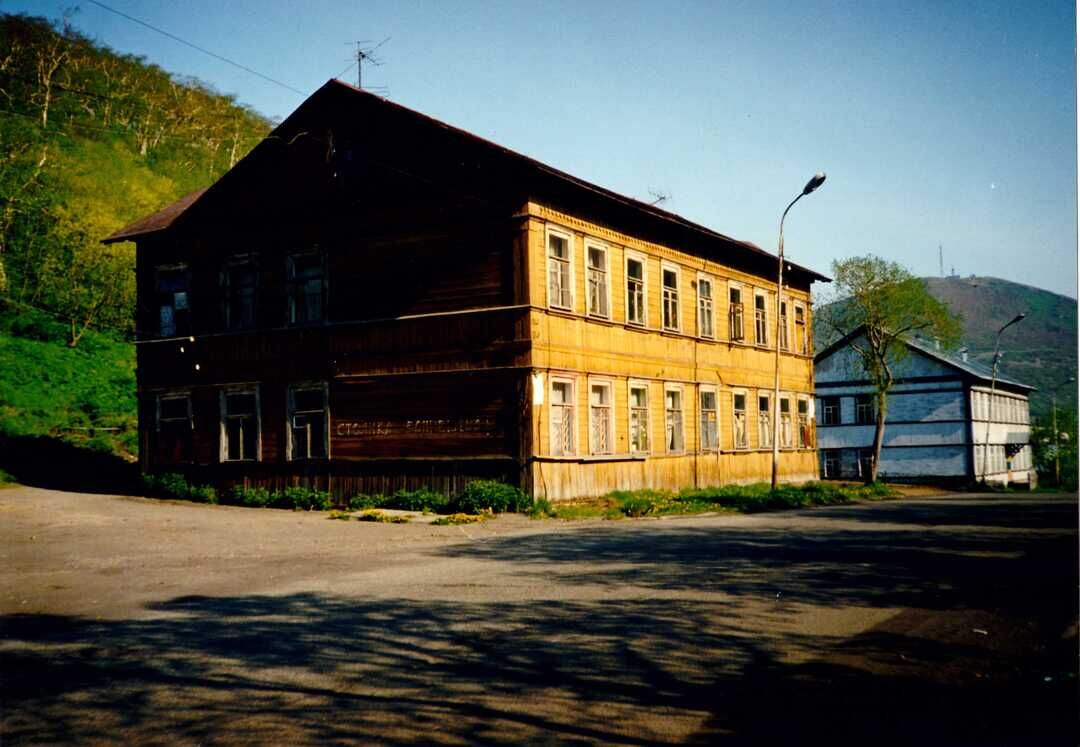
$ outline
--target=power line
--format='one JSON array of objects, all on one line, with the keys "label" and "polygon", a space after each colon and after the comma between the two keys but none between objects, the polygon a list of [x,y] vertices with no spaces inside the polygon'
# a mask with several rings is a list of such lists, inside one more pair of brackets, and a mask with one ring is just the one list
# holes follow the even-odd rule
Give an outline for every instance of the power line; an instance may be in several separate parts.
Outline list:
[{"label": "power line", "polygon": [[308,94],[284,83],[261,73],[253,69],[213,52],[139,19],[108,6],[98,0],[88,0],[93,4],[105,10],[127,19],[210,56],[247,72],[307,98]]}]

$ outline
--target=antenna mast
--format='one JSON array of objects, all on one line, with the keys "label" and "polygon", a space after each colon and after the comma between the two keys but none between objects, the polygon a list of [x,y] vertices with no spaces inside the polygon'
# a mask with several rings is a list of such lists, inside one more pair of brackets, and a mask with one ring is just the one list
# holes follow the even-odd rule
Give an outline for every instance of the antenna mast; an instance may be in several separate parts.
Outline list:
[{"label": "antenna mast", "polygon": [[362,81],[362,71],[364,63],[367,62],[375,66],[379,66],[383,63],[376,57],[375,52],[391,38],[388,37],[383,40],[373,47],[366,47],[362,45],[371,43],[365,40],[359,40],[354,42],[356,46],[355,59],[357,67],[357,88],[363,88]]}]

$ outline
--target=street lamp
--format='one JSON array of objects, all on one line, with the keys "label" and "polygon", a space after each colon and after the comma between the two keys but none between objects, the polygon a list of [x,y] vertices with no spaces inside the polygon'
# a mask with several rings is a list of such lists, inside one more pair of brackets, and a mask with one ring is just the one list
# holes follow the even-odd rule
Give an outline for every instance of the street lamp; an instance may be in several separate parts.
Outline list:
[{"label": "street lamp", "polygon": [[999,351],[1001,335],[1008,327],[1026,318],[1026,313],[1020,313],[997,331],[993,360],[990,397],[987,410],[987,421],[982,463],[982,481],[985,485],[988,469],[990,430],[993,412],[994,399],[996,384],[996,376],[1000,355]]},{"label": "street lamp", "polygon": [[1055,487],[1060,487],[1060,436],[1057,423],[1056,404],[1056,395],[1058,391],[1062,386],[1076,382],[1076,376],[1071,376],[1065,381],[1059,383],[1051,389],[1052,405],[1052,426],[1054,438],[1055,481]]},{"label": "street lamp", "polygon": [[775,336],[775,381],[773,401],[773,447],[771,473],[771,486],[774,491],[778,488],[778,474],[780,423],[780,347],[781,313],[784,261],[784,242],[783,233],[784,221],[789,210],[800,199],[816,190],[825,182],[826,176],[824,172],[817,172],[807,183],[800,194],[784,210],[780,223],[778,254],[778,273]]}]

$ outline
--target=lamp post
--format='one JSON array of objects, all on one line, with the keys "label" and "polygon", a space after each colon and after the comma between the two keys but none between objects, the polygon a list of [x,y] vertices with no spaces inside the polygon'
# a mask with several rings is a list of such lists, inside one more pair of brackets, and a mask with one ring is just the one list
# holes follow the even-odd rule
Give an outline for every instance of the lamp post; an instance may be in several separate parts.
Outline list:
[{"label": "lamp post", "polygon": [[997,333],[993,359],[990,396],[987,411],[986,437],[984,441],[984,447],[982,463],[982,481],[985,485],[988,469],[990,432],[993,413],[994,398],[996,385],[996,376],[1000,355],[999,351],[1001,335],[1008,327],[1026,318],[1026,313],[1020,313],[1000,328]]},{"label": "lamp post", "polygon": [[784,209],[780,223],[778,253],[778,276],[776,306],[775,343],[775,372],[774,393],[772,406],[773,414],[773,446],[771,472],[771,488],[775,491],[778,486],[778,473],[780,429],[780,366],[781,362],[780,351],[781,310],[784,262],[784,249],[783,226],[787,213],[798,200],[816,190],[825,182],[826,176],[824,172],[817,172],[807,183],[800,194]]},{"label": "lamp post", "polygon": [[1054,438],[1054,450],[1055,482],[1056,487],[1060,487],[1060,436],[1057,423],[1056,404],[1056,393],[1063,385],[1077,382],[1075,376],[1071,376],[1065,381],[1060,383],[1051,389],[1052,405],[1052,426]]}]

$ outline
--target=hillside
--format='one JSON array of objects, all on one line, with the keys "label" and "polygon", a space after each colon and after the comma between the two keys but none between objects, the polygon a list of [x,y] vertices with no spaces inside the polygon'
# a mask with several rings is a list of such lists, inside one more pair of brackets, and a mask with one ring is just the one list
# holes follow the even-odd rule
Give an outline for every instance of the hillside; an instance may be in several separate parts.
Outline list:
[{"label": "hillside", "polygon": [[[1050,411],[1050,390],[1058,384],[1058,407],[1076,410],[1076,386],[1063,383],[1071,376],[1077,376],[1077,301],[1051,292],[993,277],[963,276],[924,278],[929,292],[962,317],[963,333],[961,345],[968,347],[970,359],[991,366],[996,334],[999,328],[1020,313],[1028,315],[1024,320],[1005,331],[1001,338],[1002,359],[999,368],[999,374],[1038,387],[1030,399],[1033,415],[1042,416]],[[819,351],[826,341],[816,338]]]},{"label": "hillside", "polygon": [[69,25],[27,16],[0,14],[0,372],[0,439],[47,437],[131,458],[135,451],[134,349],[131,340],[134,311],[134,253],[131,243],[104,247],[99,240],[124,225],[216,180],[270,131],[270,121],[195,79],[178,78],[138,57],[121,54],[83,36]]}]

